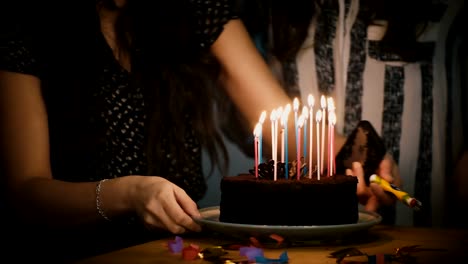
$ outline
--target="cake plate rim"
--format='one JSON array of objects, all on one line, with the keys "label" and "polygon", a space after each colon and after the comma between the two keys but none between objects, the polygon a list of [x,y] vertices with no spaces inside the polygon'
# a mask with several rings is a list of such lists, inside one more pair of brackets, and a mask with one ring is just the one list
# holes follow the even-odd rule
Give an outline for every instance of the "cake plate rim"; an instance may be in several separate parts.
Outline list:
[{"label": "cake plate rim", "polygon": [[378,213],[369,211],[359,208],[359,218],[358,223],[337,225],[323,225],[301,226],[264,225],[241,224],[224,222],[219,222],[219,206],[211,206],[199,209],[201,216],[200,218],[194,218],[195,222],[201,225],[203,230],[207,230],[233,237],[246,237],[253,236],[257,237],[274,235],[279,235],[286,239],[303,241],[314,240],[336,240],[348,238],[353,235],[360,234],[367,231],[373,226],[378,224],[382,221],[382,217]]}]

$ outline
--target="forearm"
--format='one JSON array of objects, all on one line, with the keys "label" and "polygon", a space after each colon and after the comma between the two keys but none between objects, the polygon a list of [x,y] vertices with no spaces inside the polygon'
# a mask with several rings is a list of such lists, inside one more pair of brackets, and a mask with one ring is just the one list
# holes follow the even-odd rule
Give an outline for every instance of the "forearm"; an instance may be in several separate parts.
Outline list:
[{"label": "forearm", "polygon": [[[20,221],[30,224],[37,225],[45,225],[51,227],[66,228],[86,224],[93,224],[104,220],[102,216],[98,213],[96,205],[96,190],[97,182],[72,183],[44,178],[33,178],[25,181],[15,187],[10,195],[12,204]],[[107,181],[101,185],[100,200],[101,208],[109,218],[125,214],[130,212],[127,192],[125,186],[128,177],[124,177]]]}]

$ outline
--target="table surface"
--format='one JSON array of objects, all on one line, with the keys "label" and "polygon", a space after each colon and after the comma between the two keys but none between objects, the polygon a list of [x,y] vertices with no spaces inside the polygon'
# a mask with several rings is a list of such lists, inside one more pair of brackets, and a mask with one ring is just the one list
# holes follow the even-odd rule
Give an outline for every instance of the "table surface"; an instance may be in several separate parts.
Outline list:
[{"label": "table surface", "polygon": [[[280,254],[286,251],[289,258],[289,263],[337,263],[337,259],[330,257],[331,253],[343,249],[354,248],[369,256],[382,256],[383,254],[394,255],[397,248],[417,246],[418,251],[409,253],[417,262],[412,263],[468,263],[468,229],[417,228],[413,227],[400,227],[377,225],[371,228],[359,238],[351,239],[349,241],[329,244],[317,243],[305,243],[274,248],[270,246],[263,248],[265,258],[279,258]],[[171,253],[168,248],[167,243],[175,237],[154,241],[82,260],[76,263],[84,264],[89,263],[196,263],[213,263],[199,258],[191,261],[183,259],[181,253]],[[195,236],[181,236],[186,247],[192,243],[203,249],[235,242],[248,244],[248,241],[233,240],[224,236],[202,232]],[[366,256],[346,258],[342,263],[350,263],[353,259],[362,261],[363,257],[367,260]],[[239,256],[239,250],[227,250],[229,256]],[[394,261],[385,263],[402,263]],[[368,263],[384,263],[379,261],[375,262]]]}]

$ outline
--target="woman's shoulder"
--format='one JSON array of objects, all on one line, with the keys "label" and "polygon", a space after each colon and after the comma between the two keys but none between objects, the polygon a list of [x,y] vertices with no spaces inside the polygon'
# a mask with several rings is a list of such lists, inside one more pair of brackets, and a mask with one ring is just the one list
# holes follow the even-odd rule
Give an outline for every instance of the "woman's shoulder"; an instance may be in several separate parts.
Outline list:
[{"label": "woman's shoulder", "polygon": [[232,19],[235,19],[239,17],[238,13],[235,8],[234,1],[230,0],[205,1],[201,0],[189,0],[194,11],[196,27],[196,33],[199,38],[199,43],[201,47],[208,47],[216,40],[221,33],[226,23]]},{"label": "woman's shoulder", "polygon": [[24,17],[20,15],[17,7],[9,6],[4,11],[9,14],[2,17],[0,35],[0,69],[3,70],[36,75],[38,74],[38,57],[35,53],[34,48],[34,41],[36,32],[34,24],[24,19]]}]

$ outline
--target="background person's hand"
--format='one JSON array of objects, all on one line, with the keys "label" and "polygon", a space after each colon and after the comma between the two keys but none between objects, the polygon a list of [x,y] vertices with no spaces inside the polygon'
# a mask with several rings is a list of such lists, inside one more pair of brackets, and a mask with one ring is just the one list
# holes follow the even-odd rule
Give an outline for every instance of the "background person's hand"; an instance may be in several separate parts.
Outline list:
[{"label": "background person's hand", "polygon": [[133,207],[144,223],[150,229],[159,228],[166,229],[175,234],[180,234],[189,231],[200,231],[200,226],[194,222],[193,217],[199,217],[200,215],[196,203],[187,195],[185,191],[176,185],[165,179],[160,177],[136,176],[133,187],[130,191],[130,202]]},{"label": "background person's hand", "polygon": [[[366,185],[364,177],[364,171],[362,165],[358,162],[352,162],[352,169],[347,169],[346,172],[347,175],[355,175],[358,179],[357,193],[359,201],[365,208],[365,210],[372,211],[376,212],[378,208],[382,206],[388,206],[396,203],[396,199],[393,195],[386,192],[377,184],[371,182],[369,186]],[[390,155],[386,155],[380,164],[378,169],[376,172],[380,177],[393,184],[400,187],[401,183],[397,167]]]}]

